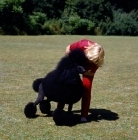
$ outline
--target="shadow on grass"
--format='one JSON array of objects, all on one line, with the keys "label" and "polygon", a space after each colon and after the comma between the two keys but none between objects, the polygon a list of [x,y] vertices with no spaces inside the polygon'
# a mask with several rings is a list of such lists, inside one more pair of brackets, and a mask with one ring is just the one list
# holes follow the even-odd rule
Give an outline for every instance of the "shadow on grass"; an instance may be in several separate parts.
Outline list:
[{"label": "shadow on grass", "polygon": [[[102,109],[90,109],[89,112],[89,116],[88,114],[87,121],[88,119],[87,123],[89,123],[93,121],[98,122],[102,121],[100,120],[114,121],[118,119],[119,119],[119,117],[117,113],[110,111],[112,110]],[[70,126],[70,127],[74,126],[78,124],[81,124],[80,119],[81,115],[80,117],[80,112],[82,111],[79,110],[74,110],[74,112],[73,110],[71,114],[70,114],[66,112],[65,112],[60,116],[59,114],[58,116],[56,124],[58,126]],[[78,112],[79,114],[77,114]]]},{"label": "shadow on grass", "polygon": [[88,120],[93,121],[98,121],[103,120],[114,121],[118,119],[119,119],[119,118],[118,114],[109,110],[103,109],[90,109],[89,112],[92,113],[88,116]]},{"label": "shadow on grass", "polygon": [[[85,123],[89,123],[93,121],[98,122],[100,122],[102,120],[113,121],[117,121],[115,120],[119,119],[119,117],[117,113],[110,111],[112,110],[102,109],[89,109],[89,114],[87,118],[88,121]],[[78,114],[75,113],[79,113],[82,111],[78,110],[75,110],[74,112],[73,110],[72,119],[70,119],[74,121],[70,123],[71,124],[67,126],[72,126],[83,123],[81,122],[80,121],[80,117],[82,117]]]},{"label": "shadow on grass", "polygon": [[[117,113],[110,111],[112,110],[102,109],[90,109],[89,112],[89,114],[87,118],[88,121],[85,123],[89,123],[93,121],[98,122],[102,121],[100,120],[114,121],[118,119],[119,119],[119,117]],[[71,111],[73,112],[69,114],[70,113],[64,112],[64,115],[63,113],[61,117],[60,114],[57,119],[57,122],[54,123],[58,126],[67,126],[71,127],[77,125],[77,124],[81,124],[80,119],[81,115],[80,117],[80,113],[81,111],[79,110],[73,110],[75,111]],[[37,115],[33,118],[42,117],[53,117],[52,115],[52,111],[51,114],[47,115]]]},{"label": "shadow on grass", "polygon": [[[115,121],[115,120],[119,119],[119,117],[117,113],[110,111],[112,110],[102,109],[89,109],[89,113],[90,113],[87,118],[88,122],[94,121],[99,122],[101,120]],[[79,113],[80,111],[81,110],[78,110],[74,111],[74,113]]]}]

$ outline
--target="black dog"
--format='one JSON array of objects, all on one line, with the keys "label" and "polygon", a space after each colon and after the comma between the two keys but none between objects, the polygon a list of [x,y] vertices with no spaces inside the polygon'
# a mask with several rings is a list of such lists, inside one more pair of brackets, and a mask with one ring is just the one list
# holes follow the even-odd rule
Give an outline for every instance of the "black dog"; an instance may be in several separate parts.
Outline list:
[{"label": "black dog", "polygon": [[[80,100],[84,91],[82,82],[79,74],[83,74],[85,71],[84,67],[83,67],[88,60],[83,51],[79,49],[74,49],[76,50],[71,51],[68,55],[63,57],[59,62],[56,68],[57,69],[55,69],[47,74],[44,78],[40,78],[36,79],[33,83],[33,87],[34,91],[38,92],[38,96],[35,102],[34,103],[30,102],[25,106],[24,112],[26,116],[26,117],[30,117],[35,116],[36,110],[36,105],[40,104],[39,105],[40,109],[42,113],[46,113],[50,112],[50,102],[53,101],[62,103],[69,104],[68,111],[71,111],[72,107],[72,105]],[[47,109],[43,106],[45,105],[49,107]],[[44,100],[44,97],[47,97],[47,100]],[[32,108],[32,109],[29,108],[33,107]],[[34,110],[33,112],[31,111]]]}]

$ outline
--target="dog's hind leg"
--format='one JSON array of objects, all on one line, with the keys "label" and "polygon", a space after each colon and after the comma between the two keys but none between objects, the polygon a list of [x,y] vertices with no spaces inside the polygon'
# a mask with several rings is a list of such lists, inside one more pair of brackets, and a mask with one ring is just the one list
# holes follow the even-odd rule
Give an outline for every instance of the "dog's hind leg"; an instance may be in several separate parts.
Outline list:
[{"label": "dog's hind leg", "polygon": [[40,83],[39,88],[38,96],[35,102],[34,103],[35,106],[39,104],[40,102],[44,100],[44,95],[42,87],[42,83],[41,85]]},{"label": "dog's hind leg", "polygon": [[68,113],[71,113],[73,106],[73,104],[69,104],[68,107]]}]

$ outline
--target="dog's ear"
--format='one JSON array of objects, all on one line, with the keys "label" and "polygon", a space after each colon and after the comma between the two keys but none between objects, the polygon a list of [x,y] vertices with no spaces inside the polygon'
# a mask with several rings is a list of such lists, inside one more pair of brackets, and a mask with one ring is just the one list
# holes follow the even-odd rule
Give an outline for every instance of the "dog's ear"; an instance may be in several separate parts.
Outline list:
[{"label": "dog's ear", "polygon": [[74,67],[70,69],[64,70],[62,73],[61,75],[60,73],[59,82],[66,84],[70,84],[75,85],[78,81],[78,79],[80,79],[79,73],[84,71],[83,70],[81,67],[75,67],[77,66]]}]

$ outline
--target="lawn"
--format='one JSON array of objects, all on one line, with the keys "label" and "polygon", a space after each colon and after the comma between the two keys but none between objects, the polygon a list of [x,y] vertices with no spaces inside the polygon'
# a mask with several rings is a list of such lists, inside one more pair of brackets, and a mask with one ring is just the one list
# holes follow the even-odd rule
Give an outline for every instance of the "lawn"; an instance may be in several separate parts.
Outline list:
[{"label": "lawn", "polygon": [[[70,36],[66,35],[64,36],[0,36],[0,140],[138,140],[138,37],[104,36]],[[89,115],[89,123],[79,124],[71,126],[56,126],[52,118],[39,112],[39,107],[37,113],[38,117],[31,119],[25,118],[23,111],[26,104],[31,101],[35,101],[37,94],[32,89],[32,81],[37,78],[45,76],[49,71],[53,70],[60,59],[65,53],[65,47],[74,41],[84,38],[86,38],[97,42],[105,48],[105,61],[103,66],[97,72],[93,84],[92,97]],[[74,115],[80,115],[80,101],[73,106]],[[52,110],[56,108],[56,103],[52,102]],[[67,110],[67,105],[64,109]]]}]

